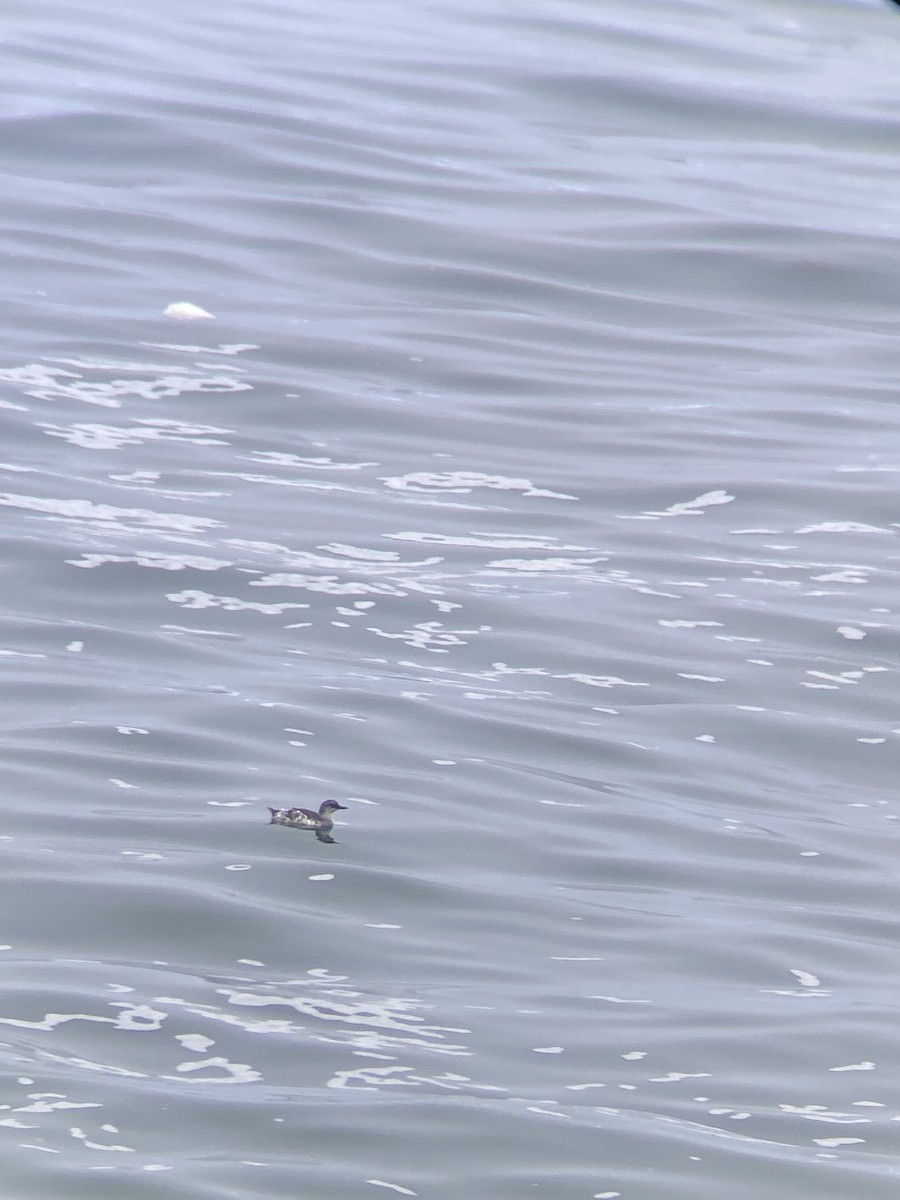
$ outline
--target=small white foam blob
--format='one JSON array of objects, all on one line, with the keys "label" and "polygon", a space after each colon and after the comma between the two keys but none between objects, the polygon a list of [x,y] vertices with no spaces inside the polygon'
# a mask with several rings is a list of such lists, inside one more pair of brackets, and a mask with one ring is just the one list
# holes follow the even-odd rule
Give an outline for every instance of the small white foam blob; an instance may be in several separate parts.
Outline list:
[{"label": "small white foam blob", "polygon": [[192,320],[215,319],[213,314],[190,302],[183,301],[170,304],[164,311],[164,316],[179,320]]},{"label": "small white foam blob", "polygon": [[794,975],[800,984],[804,986],[816,988],[820,986],[820,981],[818,977],[808,972],[797,969],[790,969],[790,973]]}]

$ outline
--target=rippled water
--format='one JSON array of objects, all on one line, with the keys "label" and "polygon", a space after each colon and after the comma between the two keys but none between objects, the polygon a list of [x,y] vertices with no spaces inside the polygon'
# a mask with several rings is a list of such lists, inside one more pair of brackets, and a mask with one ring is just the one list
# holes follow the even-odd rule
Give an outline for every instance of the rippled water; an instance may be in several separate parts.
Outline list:
[{"label": "rippled water", "polygon": [[[0,1135],[7,1195],[128,1200],[400,1196],[448,1200],[895,1198],[898,1179],[897,885],[898,413],[897,12],[885,4],[582,3],[295,3],[18,4],[6,15],[0,90],[4,283],[0,320],[3,738]],[[329,795],[346,802],[333,847],[267,822],[267,805],[318,804]],[[215,321],[165,318],[179,301],[203,306]]]}]

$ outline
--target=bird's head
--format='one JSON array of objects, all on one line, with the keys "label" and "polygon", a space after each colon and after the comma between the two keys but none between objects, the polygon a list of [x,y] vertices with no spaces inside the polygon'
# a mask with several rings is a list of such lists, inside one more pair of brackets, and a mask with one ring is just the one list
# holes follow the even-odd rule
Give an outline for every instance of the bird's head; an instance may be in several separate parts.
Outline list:
[{"label": "bird's head", "polygon": [[327,799],[321,806],[320,813],[337,811],[338,810],[346,810],[346,806],[342,805],[334,799]]}]

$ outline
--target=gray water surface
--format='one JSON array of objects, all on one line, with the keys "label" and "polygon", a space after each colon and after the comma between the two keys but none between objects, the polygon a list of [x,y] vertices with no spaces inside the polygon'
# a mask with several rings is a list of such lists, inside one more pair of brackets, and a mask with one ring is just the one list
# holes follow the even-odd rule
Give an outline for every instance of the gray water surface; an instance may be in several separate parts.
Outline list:
[{"label": "gray water surface", "polygon": [[[2,520],[0,902],[0,1145],[8,1197],[226,1200],[416,1196],[429,1200],[759,1200],[895,1200],[900,1142],[898,998],[898,502],[898,15],[889,5],[565,0],[503,4],[351,0],[339,6],[158,0],[144,12],[103,0],[11,5],[0,52]],[[317,805],[329,795],[345,803],[334,846],[268,823],[267,806]],[[165,318],[177,301],[202,306],[215,320]]]}]

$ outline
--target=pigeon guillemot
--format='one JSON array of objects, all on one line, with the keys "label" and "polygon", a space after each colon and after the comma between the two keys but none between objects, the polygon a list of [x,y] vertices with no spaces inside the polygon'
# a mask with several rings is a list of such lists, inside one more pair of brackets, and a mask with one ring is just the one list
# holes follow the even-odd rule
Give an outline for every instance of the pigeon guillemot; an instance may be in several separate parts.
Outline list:
[{"label": "pigeon guillemot", "polygon": [[333,827],[332,814],[338,810],[347,810],[345,806],[332,799],[323,802],[317,813],[311,810],[298,807],[286,809],[269,808],[271,815],[270,823],[287,826],[294,829],[314,831],[318,840],[323,843],[336,844],[330,834]]}]

